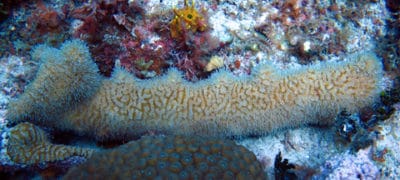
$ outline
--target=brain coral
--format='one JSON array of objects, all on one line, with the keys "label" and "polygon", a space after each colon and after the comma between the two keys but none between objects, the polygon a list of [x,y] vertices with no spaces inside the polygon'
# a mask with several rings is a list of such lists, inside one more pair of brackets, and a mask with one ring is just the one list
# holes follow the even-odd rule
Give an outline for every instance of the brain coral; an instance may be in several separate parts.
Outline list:
[{"label": "brain coral", "polygon": [[6,145],[7,149],[7,153],[13,162],[29,165],[36,164],[46,162],[50,162],[67,159],[68,157],[77,156],[88,157],[95,151],[92,149],[75,147],[71,146],[61,145],[56,145],[51,143],[45,131],[34,125],[29,123],[21,123],[11,129],[9,135],[9,139]]},{"label": "brain coral", "polygon": [[236,144],[230,140],[224,140],[196,137],[171,136],[163,137],[152,137],[148,136],[136,141],[131,142],[114,149],[95,154],[85,163],[73,168],[66,174],[65,179],[158,179],[258,179],[266,179],[261,165],[257,160],[254,154],[242,146]]},{"label": "brain coral", "polygon": [[[149,132],[161,132],[169,134],[178,134],[212,136],[220,136],[261,134],[285,127],[294,127],[306,124],[316,124],[331,125],[337,113],[345,109],[350,112],[354,112],[372,103],[379,97],[381,77],[383,73],[381,61],[372,53],[367,53],[351,56],[348,61],[338,62],[326,62],[293,70],[278,70],[267,64],[259,64],[252,75],[239,78],[224,70],[215,73],[207,80],[195,83],[186,82],[177,70],[172,68],[166,75],[149,80],[139,80],[120,68],[116,68],[111,78],[101,80],[95,72],[95,66],[89,57],[87,47],[78,42],[68,42],[59,50],[55,50],[59,55],[55,56],[48,53],[35,53],[38,58],[43,59],[43,63],[36,79],[18,100],[10,104],[7,119],[14,122],[28,121],[92,136],[101,139],[121,139],[127,136],[138,135]],[[55,69],[54,62],[59,62],[60,68]],[[59,56],[60,60],[53,60]]]}]

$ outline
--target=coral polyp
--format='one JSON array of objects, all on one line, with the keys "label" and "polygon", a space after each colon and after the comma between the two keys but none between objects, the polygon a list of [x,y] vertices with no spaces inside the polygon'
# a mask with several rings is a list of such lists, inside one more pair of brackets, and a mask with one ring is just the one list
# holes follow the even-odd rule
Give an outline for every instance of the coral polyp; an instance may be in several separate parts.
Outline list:
[{"label": "coral polyp", "polygon": [[206,24],[205,19],[202,14],[201,14],[195,9],[195,5],[194,0],[192,2],[191,6],[188,5],[188,0],[184,0],[184,8],[180,9],[175,9],[174,7],[173,11],[175,14],[175,16],[170,23],[170,29],[171,37],[175,39],[179,39],[185,31],[189,30],[193,32],[199,32],[205,31],[207,27],[207,22]]},{"label": "coral polyp", "polygon": [[[242,146],[236,145],[234,141],[215,138],[209,138],[185,136],[146,136],[137,141],[133,141],[111,150],[99,152],[84,164],[71,169],[64,178],[69,179],[162,179],[206,179],[207,177],[213,179],[243,179],[266,179],[265,175],[262,169],[262,165],[258,162],[254,154]],[[113,172],[108,170],[113,168]]]}]

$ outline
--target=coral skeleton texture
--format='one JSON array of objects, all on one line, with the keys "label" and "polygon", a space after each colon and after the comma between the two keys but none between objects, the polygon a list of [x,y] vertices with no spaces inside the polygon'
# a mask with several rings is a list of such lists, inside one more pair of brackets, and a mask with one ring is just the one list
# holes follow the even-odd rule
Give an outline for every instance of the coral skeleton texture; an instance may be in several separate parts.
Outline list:
[{"label": "coral skeleton texture", "polygon": [[59,160],[63,160],[73,156],[77,156],[90,157],[95,150],[87,148],[83,148],[63,145],[52,144],[47,136],[46,132],[38,127],[32,124],[24,122],[26,123],[21,123],[11,129],[9,137],[10,138],[7,144],[7,153],[13,161],[17,163],[29,164],[36,164],[44,162],[50,162]]},{"label": "coral skeleton texture", "polygon": [[[59,50],[64,57],[59,64],[63,66],[61,71],[46,72],[45,68],[38,72],[38,78],[51,79],[45,82],[35,79],[21,97],[10,105],[10,110],[6,117],[13,122],[27,121],[39,123],[65,130],[72,130],[78,133],[90,135],[100,139],[120,139],[127,136],[138,135],[150,132],[158,132],[170,134],[179,134],[213,136],[221,136],[263,134],[285,127],[293,127],[309,124],[329,125],[333,123],[334,118],[338,112],[345,109],[351,113],[374,102],[378,96],[382,74],[382,65],[373,53],[356,54],[347,61],[339,62],[326,62],[293,70],[278,70],[267,64],[259,64],[252,75],[239,78],[224,70],[214,73],[209,79],[195,83],[187,82],[176,69],[170,69],[167,75],[148,80],[140,80],[120,68],[116,68],[111,78],[100,80],[100,86],[93,73],[92,63],[86,45],[73,41],[66,44]],[[78,97],[61,98],[63,94],[72,95],[53,87],[62,87],[75,91]],[[52,66],[50,61],[45,60],[50,56],[46,53],[33,52],[44,62],[41,66]],[[72,63],[63,62],[71,58],[80,59]],[[54,77],[63,77],[62,81],[54,80]],[[55,86],[51,83],[70,83]],[[55,109],[62,105],[66,105],[64,109]],[[71,77],[71,73],[79,75]],[[49,115],[43,113],[56,112]],[[67,49],[76,49],[72,51]]]}]

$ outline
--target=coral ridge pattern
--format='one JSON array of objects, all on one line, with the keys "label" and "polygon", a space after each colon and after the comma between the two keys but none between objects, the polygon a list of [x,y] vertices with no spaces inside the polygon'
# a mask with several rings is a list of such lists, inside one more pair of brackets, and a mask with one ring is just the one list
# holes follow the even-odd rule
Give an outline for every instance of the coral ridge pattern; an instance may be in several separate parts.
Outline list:
[{"label": "coral ridge pattern", "polygon": [[251,75],[244,77],[236,77],[224,69],[214,73],[209,79],[194,83],[184,80],[178,70],[171,68],[166,75],[149,80],[140,80],[119,67],[114,70],[112,77],[107,79],[100,76],[85,44],[78,40],[67,41],[59,50],[40,45],[33,53],[42,63],[36,79],[27,87],[26,92],[10,105],[7,117],[12,122],[30,121],[35,124],[42,124],[64,130],[72,130],[78,133],[90,135],[100,139],[112,139],[152,132],[160,132],[170,134],[221,136],[262,134],[286,127],[294,127],[306,124],[331,125],[337,113],[344,109],[353,112],[374,102],[378,96],[380,89],[380,81],[383,72],[381,64],[373,52],[355,55],[347,61],[337,62],[325,62],[292,70],[278,70],[267,64],[259,64]]},{"label": "coral ridge pattern", "polygon": [[25,122],[17,125],[10,130],[9,139],[7,145],[7,153],[13,162],[20,163],[28,165],[37,164],[44,162],[51,162],[60,160],[64,160],[68,158],[73,156],[77,156],[90,157],[95,150],[91,149],[71,146],[52,144],[46,132],[40,128],[30,123]]}]

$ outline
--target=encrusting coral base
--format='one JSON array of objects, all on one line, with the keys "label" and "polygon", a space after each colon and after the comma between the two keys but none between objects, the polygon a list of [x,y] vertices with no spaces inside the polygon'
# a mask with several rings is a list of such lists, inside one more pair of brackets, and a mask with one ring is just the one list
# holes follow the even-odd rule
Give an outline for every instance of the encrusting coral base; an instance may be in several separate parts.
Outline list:
[{"label": "encrusting coral base", "polygon": [[62,160],[75,156],[89,157],[96,151],[93,149],[70,146],[53,144],[50,141],[50,140],[45,131],[38,127],[32,124],[24,122],[26,123],[21,123],[11,129],[9,135],[9,139],[7,145],[7,153],[14,162],[28,165],[37,164],[44,162],[52,162]]},{"label": "encrusting coral base", "polygon": [[[16,122],[25,121],[35,122],[65,130],[72,130],[78,133],[90,135],[100,139],[120,139],[124,137],[149,132],[160,132],[170,134],[192,134],[210,136],[220,136],[261,134],[285,127],[294,127],[306,124],[319,124],[323,125],[332,124],[337,113],[342,110],[353,112],[374,102],[378,96],[380,89],[380,80],[383,73],[381,64],[373,53],[367,53],[358,55],[345,62],[326,62],[293,70],[277,70],[269,65],[262,64],[257,67],[252,75],[239,78],[224,70],[215,73],[207,80],[195,83],[186,82],[175,68],[170,69],[167,75],[148,80],[140,80],[123,70],[117,67],[110,79],[102,79],[93,74],[94,64],[91,59],[87,48],[84,44],[75,40],[60,48],[63,70],[59,72],[53,70],[50,74],[45,68],[37,73],[38,78],[28,87],[23,95],[9,106],[8,120]],[[59,88],[42,88],[42,86],[53,87],[52,83],[71,83],[56,86],[74,90],[78,94],[78,98],[71,98],[67,92],[67,98],[61,98],[64,91],[58,92]],[[48,66],[47,53],[34,52],[43,62],[42,66]],[[39,76],[43,79],[52,79],[44,83],[38,81]],[[54,80],[53,76],[65,78],[61,81]],[[49,95],[43,102],[37,100]],[[64,109],[58,105],[52,106],[54,104],[66,105]],[[45,51],[49,51],[44,48],[36,48]],[[47,112],[64,112],[62,113],[49,113]],[[80,61],[73,61],[71,57]],[[75,63],[64,62],[69,60]],[[44,74],[49,77],[44,78]]]}]

